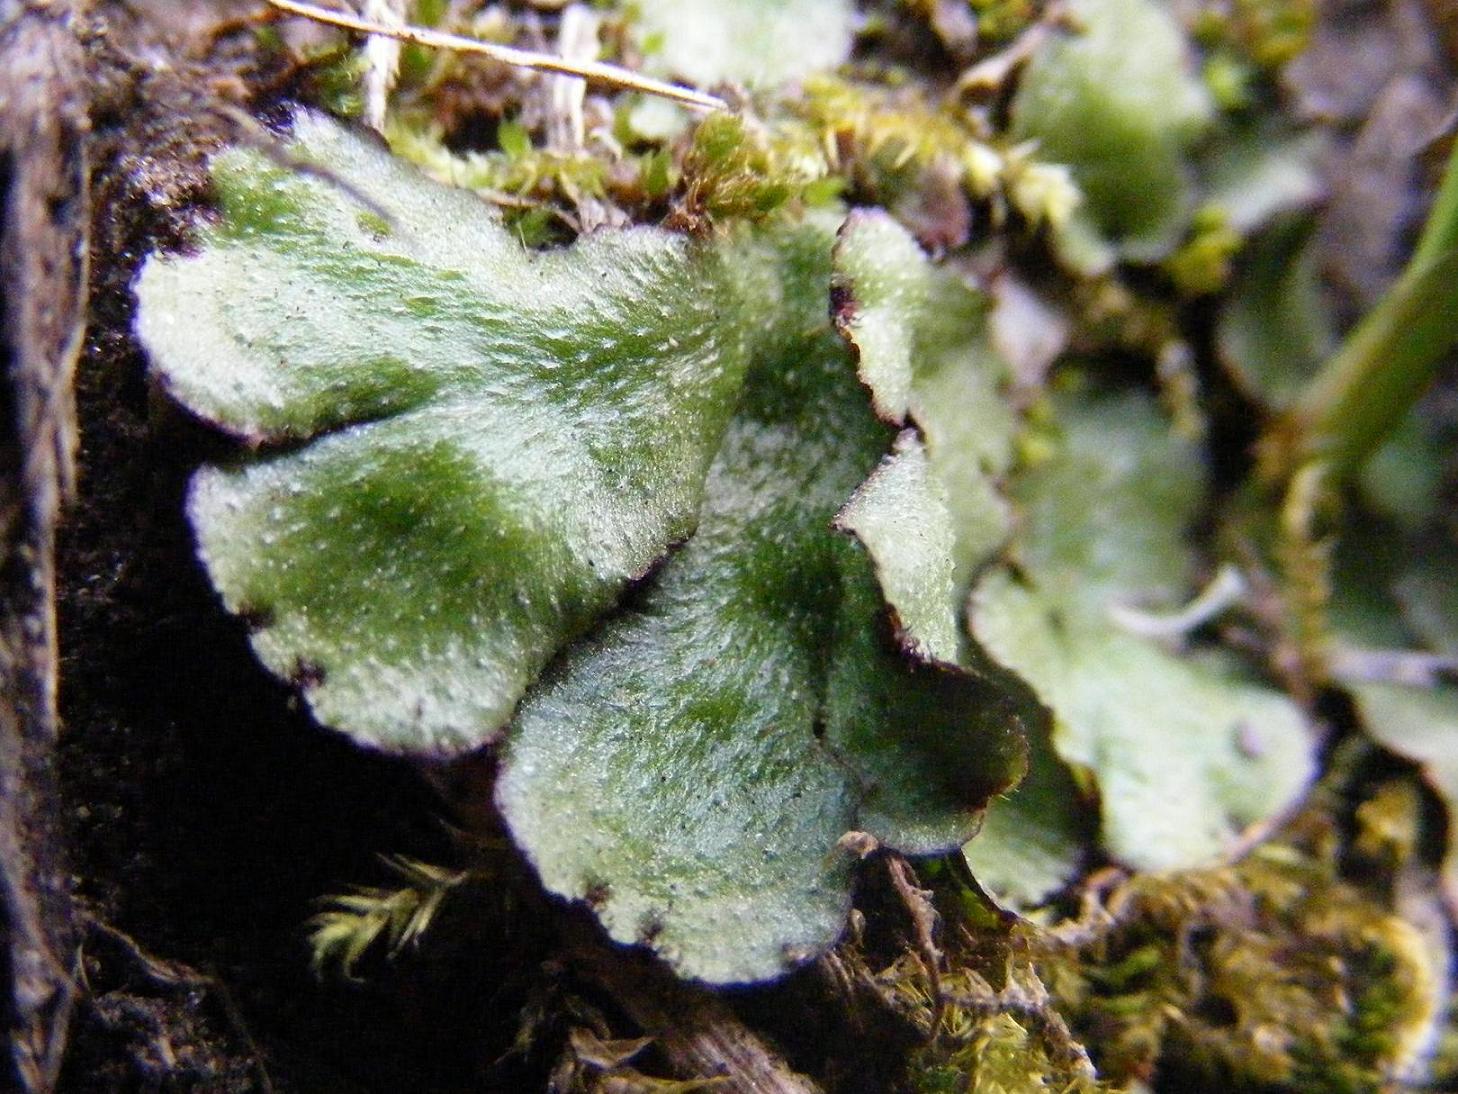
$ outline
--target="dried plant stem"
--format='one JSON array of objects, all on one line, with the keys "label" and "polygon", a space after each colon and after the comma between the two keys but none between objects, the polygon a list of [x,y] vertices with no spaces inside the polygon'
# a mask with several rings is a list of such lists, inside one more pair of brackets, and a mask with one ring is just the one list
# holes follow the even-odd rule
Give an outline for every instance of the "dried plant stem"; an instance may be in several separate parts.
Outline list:
[{"label": "dried plant stem", "polygon": [[674,1071],[687,1078],[709,1079],[720,1094],[820,1094],[820,1087],[804,1075],[797,1073],[779,1054],[745,1025],[723,999],[708,990],[680,980],[656,961],[606,943],[595,928],[580,921],[567,922],[569,952],[576,972],[608,994],[653,1043]]},{"label": "dried plant stem", "polygon": [[1315,530],[1319,510],[1333,499],[1330,465],[1322,461],[1313,461],[1303,465],[1291,479],[1279,515],[1279,528],[1276,552],[1285,585],[1287,630],[1293,642],[1300,679],[1310,684],[1321,685],[1328,680],[1331,639],[1328,609],[1331,592],[1331,553],[1334,541],[1318,539]]},{"label": "dried plant stem", "polygon": [[643,76],[621,67],[594,61],[576,61],[553,55],[520,49],[414,26],[392,26],[295,0],[268,0],[272,7],[280,11],[360,33],[390,38],[428,47],[483,55],[508,65],[580,78],[590,82],[667,98],[691,107],[707,110],[728,110],[727,102],[715,96]]}]

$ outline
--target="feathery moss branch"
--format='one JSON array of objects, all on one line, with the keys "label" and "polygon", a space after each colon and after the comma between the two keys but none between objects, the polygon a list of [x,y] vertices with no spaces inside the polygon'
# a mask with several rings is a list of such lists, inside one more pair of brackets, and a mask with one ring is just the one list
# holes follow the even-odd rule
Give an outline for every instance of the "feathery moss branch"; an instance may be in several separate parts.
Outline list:
[{"label": "feathery moss branch", "polygon": [[362,956],[383,937],[389,957],[393,958],[409,946],[417,945],[433,921],[449,893],[471,877],[470,871],[453,871],[400,856],[386,856],[383,862],[402,879],[401,888],[355,887],[348,892],[323,899],[323,909],[310,920],[311,966],[317,975],[334,966],[346,979],[354,979],[354,970]]}]

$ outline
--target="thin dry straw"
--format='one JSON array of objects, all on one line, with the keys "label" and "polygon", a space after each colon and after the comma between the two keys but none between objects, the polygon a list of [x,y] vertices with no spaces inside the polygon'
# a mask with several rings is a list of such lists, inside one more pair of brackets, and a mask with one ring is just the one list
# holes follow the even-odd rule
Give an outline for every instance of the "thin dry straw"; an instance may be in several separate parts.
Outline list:
[{"label": "thin dry straw", "polygon": [[293,0],[267,0],[277,10],[360,33],[383,36],[423,46],[484,55],[510,65],[580,78],[591,82],[668,98],[692,107],[708,110],[728,110],[728,104],[716,96],[646,77],[621,67],[594,61],[570,61],[558,56],[520,49],[414,26],[395,27]]}]

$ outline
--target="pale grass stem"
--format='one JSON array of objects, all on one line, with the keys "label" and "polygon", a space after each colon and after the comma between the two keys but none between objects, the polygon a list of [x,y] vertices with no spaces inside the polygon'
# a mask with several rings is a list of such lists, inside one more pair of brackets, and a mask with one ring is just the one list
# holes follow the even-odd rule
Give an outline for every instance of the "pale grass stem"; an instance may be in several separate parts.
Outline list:
[{"label": "pale grass stem", "polygon": [[483,55],[509,65],[578,78],[598,84],[667,98],[687,106],[705,110],[728,110],[728,104],[716,96],[643,76],[622,67],[595,61],[570,60],[559,56],[521,49],[410,25],[392,26],[295,0],[268,0],[270,5],[280,11],[360,33],[385,37],[427,47]]}]

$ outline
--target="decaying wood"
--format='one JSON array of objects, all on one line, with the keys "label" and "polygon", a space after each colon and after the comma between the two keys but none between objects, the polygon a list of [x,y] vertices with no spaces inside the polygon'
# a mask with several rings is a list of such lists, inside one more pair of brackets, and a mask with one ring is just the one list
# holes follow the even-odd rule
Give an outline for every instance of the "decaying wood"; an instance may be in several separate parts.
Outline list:
[{"label": "decaying wood", "polygon": [[59,841],[54,745],[58,729],[56,632],[54,614],[54,532],[59,506],[73,484],[74,417],[70,387],[84,320],[87,206],[85,145],[87,110],[82,52],[69,24],[74,12],[70,4],[0,0],[0,300],[3,311],[0,459],[0,800],[0,920],[5,934],[0,956],[0,1005],[6,1037],[0,1088],[47,1091],[57,1080],[74,993],[73,930]]},{"label": "decaying wood", "polygon": [[819,1094],[818,1085],[792,1069],[782,1057],[749,1029],[718,996],[682,981],[646,957],[640,958],[594,938],[589,940],[585,929],[583,939],[574,947],[573,964],[580,973],[603,989],[656,1046],[678,1075],[686,1079],[715,1079],[714,1090],[723,1094]]},{"label": "decaying wood", "polygon": [[935,939],[939,917],[932,903],[932,892],[920,887],[914,870],[902,855],[888,854],[885,861],[893,886],[912,920],[918,953],[925,969],[933,1000],[933,1030],[939,1026],[944,1007],[940,973],[943,956],[937,946]]}]

